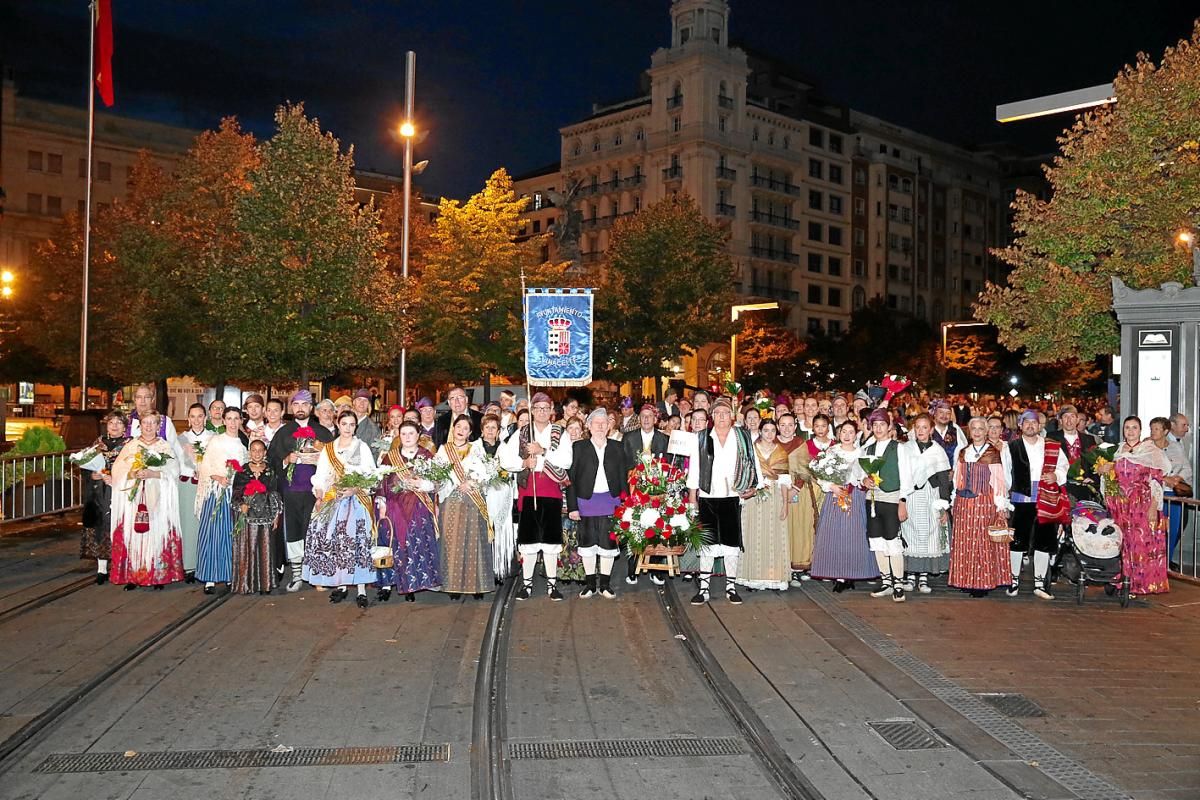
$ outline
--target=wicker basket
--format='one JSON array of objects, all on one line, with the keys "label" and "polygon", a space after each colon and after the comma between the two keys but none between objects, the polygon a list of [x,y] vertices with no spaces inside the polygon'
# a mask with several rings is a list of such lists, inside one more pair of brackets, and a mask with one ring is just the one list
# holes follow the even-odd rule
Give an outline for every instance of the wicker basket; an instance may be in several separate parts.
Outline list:
[{"label": "wicker basket", "polygon": [[1004,544],[1011,543],[1014,538],[1013,530],[1009,526],[988,525],[988,535],[991,541]]}]

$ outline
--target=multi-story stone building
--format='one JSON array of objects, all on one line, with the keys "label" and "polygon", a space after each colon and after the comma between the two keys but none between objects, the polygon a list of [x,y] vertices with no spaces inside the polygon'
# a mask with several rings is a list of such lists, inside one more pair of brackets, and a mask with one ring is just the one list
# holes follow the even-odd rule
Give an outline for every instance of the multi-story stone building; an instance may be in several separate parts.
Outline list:
[{"label": "multi-story stone building", "polygon": [[823,97],[812,83],[776,61],[729,45],[729,3],[724,0],[674,0],[671,5],[671,44],[653,54],[638,97],[594,110],[587,119],[562,127],[560,163],[516,180],[517,191],[531,198],[530,224],[546,231],[564,210],[546,205],[547,193],[581,182],[575,201],[582,212],[581,259],[586,266],[602,262],[614,221],[674,192],[690,193],[707,216],[728,228],[730,251],[738,268],[737,291],[749,300],[778,300],[789,325],[800,333],[844,333],[852,312],[876,297],[889,308],[937,323],[965,317],[985,280],[997,278],[997,265],[987,250],[1005,241],[999,160],[990,154],[975,152],[899,127]]}]

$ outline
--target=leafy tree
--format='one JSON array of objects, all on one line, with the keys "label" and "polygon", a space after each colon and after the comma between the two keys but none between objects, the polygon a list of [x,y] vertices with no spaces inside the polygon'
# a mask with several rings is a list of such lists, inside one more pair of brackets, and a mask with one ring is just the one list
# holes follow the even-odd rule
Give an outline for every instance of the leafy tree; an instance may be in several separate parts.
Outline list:
[{"label": "leafy tree", "polygon": [[729,337],[732,327],[728,312],[735,299],[733,288],[735,269],[726,247],[727,234],[723,228],[707,220],[689,195],[671,195],[614,225],[607,267],[597,295],[597,362],[607,377],[622,381],[661,374],[663,360],[675,360],[707,343]]},{"label": "leafy tree", "polygon": [[747,391],[754,391],[761,387],[779,388],[784,385],[792,386],[805,346],[789,328],[777,324],[746,320],[738,340],[737,354],[739,379]]},{"label": "leafy tree", "polygon": [[1045,172],[1054,194],[1048,202],[1020,192],[1014,205],[1016,241],[996,253],[1013,267],[1006,285],[989,285],[976,306],[976,317],[998,327],[1001,342],[1010,349],[1026,348],[1028,361],[1041,364],[1075,357],[1087,359],[1119,349],[1118,331],[1112,311],[1111,277],[1116,276],[1134,288],[1147,288],[1169,281],[1187,281],[1190,276],[1190,254],[1173,242],[1177,231],[1200,226],[1200,64],[1200,24],[1189,39],[1166,51],[1159,66],[1142,53],[1113,80],[1117,102],[1080,116],[1060,140],[1062,150]]},{"label": "leafy tree", "polygon": [[463,378],[495,373],[515,379],[524,370],[521,277],[523,270],[528,287],[555,287],[564,281],[565,265],[542,262],[541,253],[544,238],[517,239],[521,224],[520,215],[529,199],[516,196],[510,176],[501,168],[490,176],[482,190],[463,203],[443,198],[426,259],[417,278],[410,276],[411,318],[418,335],[413,344],[416,365],[425,370],[436,368],[444,377]]},{"label": "leafy tree", "polygon": [[318,379],[346,367],[376,364],[388,359],[399,349],[393,304],[399,287],[380,256],[384,248],[377,209],[360,207],[353,196],[353,152],[342,153],[337,138],[321,131],[317,120],[305,117],[302,105],[287,105],[276,110],[276,133],[259,147],[259,160],[245,175],[249,187],[232,202],[237,235],[223,265],[212,259],[202,272],[199,288],[207,300],[210,323],[202,333],[207,349],[224,351],[230,377],[260,380]]},{"label": "leafy tree", "polygon": [[830,384],[840,388],[859,387],[870,381],[878,381],[884,373],[904,374],[925,387],[941,385],[941,367],[937,359],[937,343],[933,330],[926,322],[889,310],[878,297],[862,308],[852,313],[847,332],[841,339],[818,337],[810,340],[808,355],[835,375]]},{"label": "leafy tree", "polygon": [[999,364],[999,355],[992,341],[982,335],[974,332],[949,338],[946,349],[942,356],[945,368],[949,370],[971,373],[978,376],[994,376]]}]

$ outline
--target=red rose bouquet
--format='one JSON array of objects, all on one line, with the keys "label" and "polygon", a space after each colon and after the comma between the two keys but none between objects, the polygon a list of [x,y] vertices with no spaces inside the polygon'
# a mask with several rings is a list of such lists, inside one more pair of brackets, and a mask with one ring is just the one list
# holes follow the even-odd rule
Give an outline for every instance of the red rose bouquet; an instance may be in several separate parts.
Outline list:
[{"label": "red rose bouquet", "polygon": [[[292,435],[293,441],[293,452],[298,453],[310,453],[315,451],[315,445],[317,438],[316,434],[311,426],[306,425],[298,428]],[[288,482],[292,483],[295,467],[295,462],[288,464],[285,470]]]},{"label": "red rose bouquet", "polygon": [[639,554],[648,546],[691,547],[698,550],[703,544],[703,530],[689,505],[685,472],[663,459],[644,454],[640,462],[630,474],[628,490],[620,494],[620,505],[615,509],[610,537],[625,544],[630,552]]}]

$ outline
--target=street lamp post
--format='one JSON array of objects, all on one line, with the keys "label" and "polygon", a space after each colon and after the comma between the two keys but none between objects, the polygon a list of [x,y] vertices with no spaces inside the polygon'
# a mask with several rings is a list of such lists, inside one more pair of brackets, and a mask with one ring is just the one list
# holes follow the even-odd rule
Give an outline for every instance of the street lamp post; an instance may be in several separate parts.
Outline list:
[{"label": "street lamp post", "polygon": [[[410,224],[411,183],[413,170],[412,157],[413,140],[416,132],[413,124],[415,83],[415,52],[410,50],[406,54],[405,119],[399,131],[405,142],[404,155],[402,241],[401,246],[402,276],[406,281],[408,276]],[[404,406],[406,396],[406,340],[402,345],[399,363],[399,393],[397,403]]]},{"label": "street lamp post", "polygon": [[[734,305],[731,308],[731,318],[733,322],[737,322],[742,312],[779,309],[779,304],[776,302]],[[730,367],[730,375],[732,380],[736,382],[736,361],[737,335],[736,330],[731,336]]]}]

